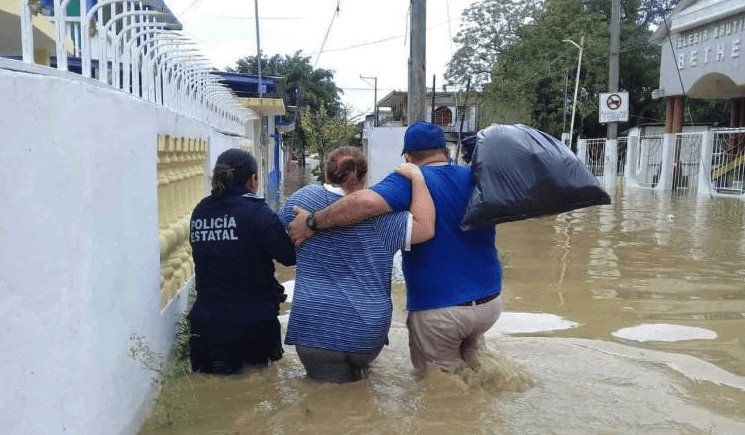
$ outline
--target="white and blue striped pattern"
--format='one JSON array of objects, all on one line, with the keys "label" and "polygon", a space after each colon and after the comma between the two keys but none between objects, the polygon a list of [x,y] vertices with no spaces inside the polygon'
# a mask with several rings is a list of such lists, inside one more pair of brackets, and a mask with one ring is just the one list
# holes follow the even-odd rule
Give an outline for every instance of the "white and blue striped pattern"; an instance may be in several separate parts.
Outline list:
[{"label": "white and blue striped pattern", "polygon": [[[405,246],[408,212],[398,212],[380,216],[353,226],[319,231],[297,249],[297,270],[294,294],[285,343],[289,345],[300,345],[344,352],[373,352],[385,343],[391,322],[392,304],[390,295],[392,262],[394,253]],[[312,212],[322,209],[342,197],[318,185],[309,185],[296,192],[284,205],[279,215],[286,226],[294,217],[293,207],[297,205]]]}]

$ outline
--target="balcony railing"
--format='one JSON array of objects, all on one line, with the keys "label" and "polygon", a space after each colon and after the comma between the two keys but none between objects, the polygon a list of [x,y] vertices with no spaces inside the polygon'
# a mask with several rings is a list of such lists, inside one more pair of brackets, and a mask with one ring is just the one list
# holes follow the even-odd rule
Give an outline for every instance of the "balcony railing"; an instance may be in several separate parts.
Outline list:
[{"label": "balcony railing", "polygon": [[[50,17],[55,27],[55,55],[51,60],[56,69],[78,71],[83,76],[97,79],[101,82],[145,100],[162,105],[176,112],[202,120],[218,129],[245,135],[247,122],[256,117],[253,112],[243,107],[233,93],[214,76],[210,64],[189,39],[177,30],[180,26],[174,17],[157,1],[99,0],[88,9],[89,1],[80,0],[80,16],[66,16],[70,0],[54,0],[53,17]],[[32,17],[40,12],[38,1],[20,0],[21,57],[24,62],[34,63],[34,30]]]}]

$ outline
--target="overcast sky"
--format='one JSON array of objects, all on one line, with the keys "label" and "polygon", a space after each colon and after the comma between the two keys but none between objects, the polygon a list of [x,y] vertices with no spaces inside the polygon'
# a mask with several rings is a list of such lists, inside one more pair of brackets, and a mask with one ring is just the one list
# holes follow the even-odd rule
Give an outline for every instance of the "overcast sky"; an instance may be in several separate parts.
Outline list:
[{"label": "overcast sky", "polygon": [[[372,80],[361,80],[359,75],[378,76],[378,100],[392,90],[406,90],[407,82],[408,41],[404,36],[407,32],[407,14],[409,2],[405,0],[341,0],[338,14],[334,19],[323,53],[319,52],[336,7],[337,0],[259,0],[260,34],[262,51],[265,55],[288,54],[301,50],[315,62],[318,56],[317,66],[334,70],[336,83],[344,90],[343,101],[353,107],[353,113],[371,111],[373,104]],[[219,69],[234,65],[237,59],[256,52],[254,1],[218,0],[165,0],[183,24],[185,33],[201,44],[205,53]],[[459,29],[461,12],[475,0],[429,0],[427,4],[427,85],[431,86],[432,73],[437,75],[437,88],[441,89],[446,64],[455,48],[451,41]]]}]

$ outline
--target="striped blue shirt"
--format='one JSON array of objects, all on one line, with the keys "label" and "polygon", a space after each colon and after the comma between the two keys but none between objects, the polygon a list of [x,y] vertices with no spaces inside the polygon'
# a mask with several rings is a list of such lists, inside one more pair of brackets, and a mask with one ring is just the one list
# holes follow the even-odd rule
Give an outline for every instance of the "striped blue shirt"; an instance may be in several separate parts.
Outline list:
[{"label": "striped blue shirt", "polygon": [[[375,351],[386,342],[392,314],[391,289],[392,260],[395,252],[406,247],[411,229],[410,214],[406,211],[386,214],[352,226],[318,231],[315,236],[297,248],[297,268],[295,288],[285,342],[289,345],[299,345],[337,351],[367,353]],[[335,190],[330,186],[308,185],[293,194],[278,213],[285,226],[294,219],[293,207],[298,206],[309,211],[321,210],[342,197],[343,191]]]}]

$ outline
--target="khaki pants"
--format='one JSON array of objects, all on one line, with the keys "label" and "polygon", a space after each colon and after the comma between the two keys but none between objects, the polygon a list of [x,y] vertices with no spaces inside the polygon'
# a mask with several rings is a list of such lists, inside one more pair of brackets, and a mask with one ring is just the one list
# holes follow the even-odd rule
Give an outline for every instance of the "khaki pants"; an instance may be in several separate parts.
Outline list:
[{"label": "khaki pants", "polygon": [[455,306],[436,309],[409,312],[407,319],[407,325],[409,332],[409,344],[412,363],[416,369],[424,369],[428,363],[432,363],[448,371],[454,371],[465,363],[473,367],[477,364],[476,360],[479,352],[485,347],[484,340],[484,333],[494,324],[501,314],[503,304],[501,296],[483,304],[474,306]]}]

